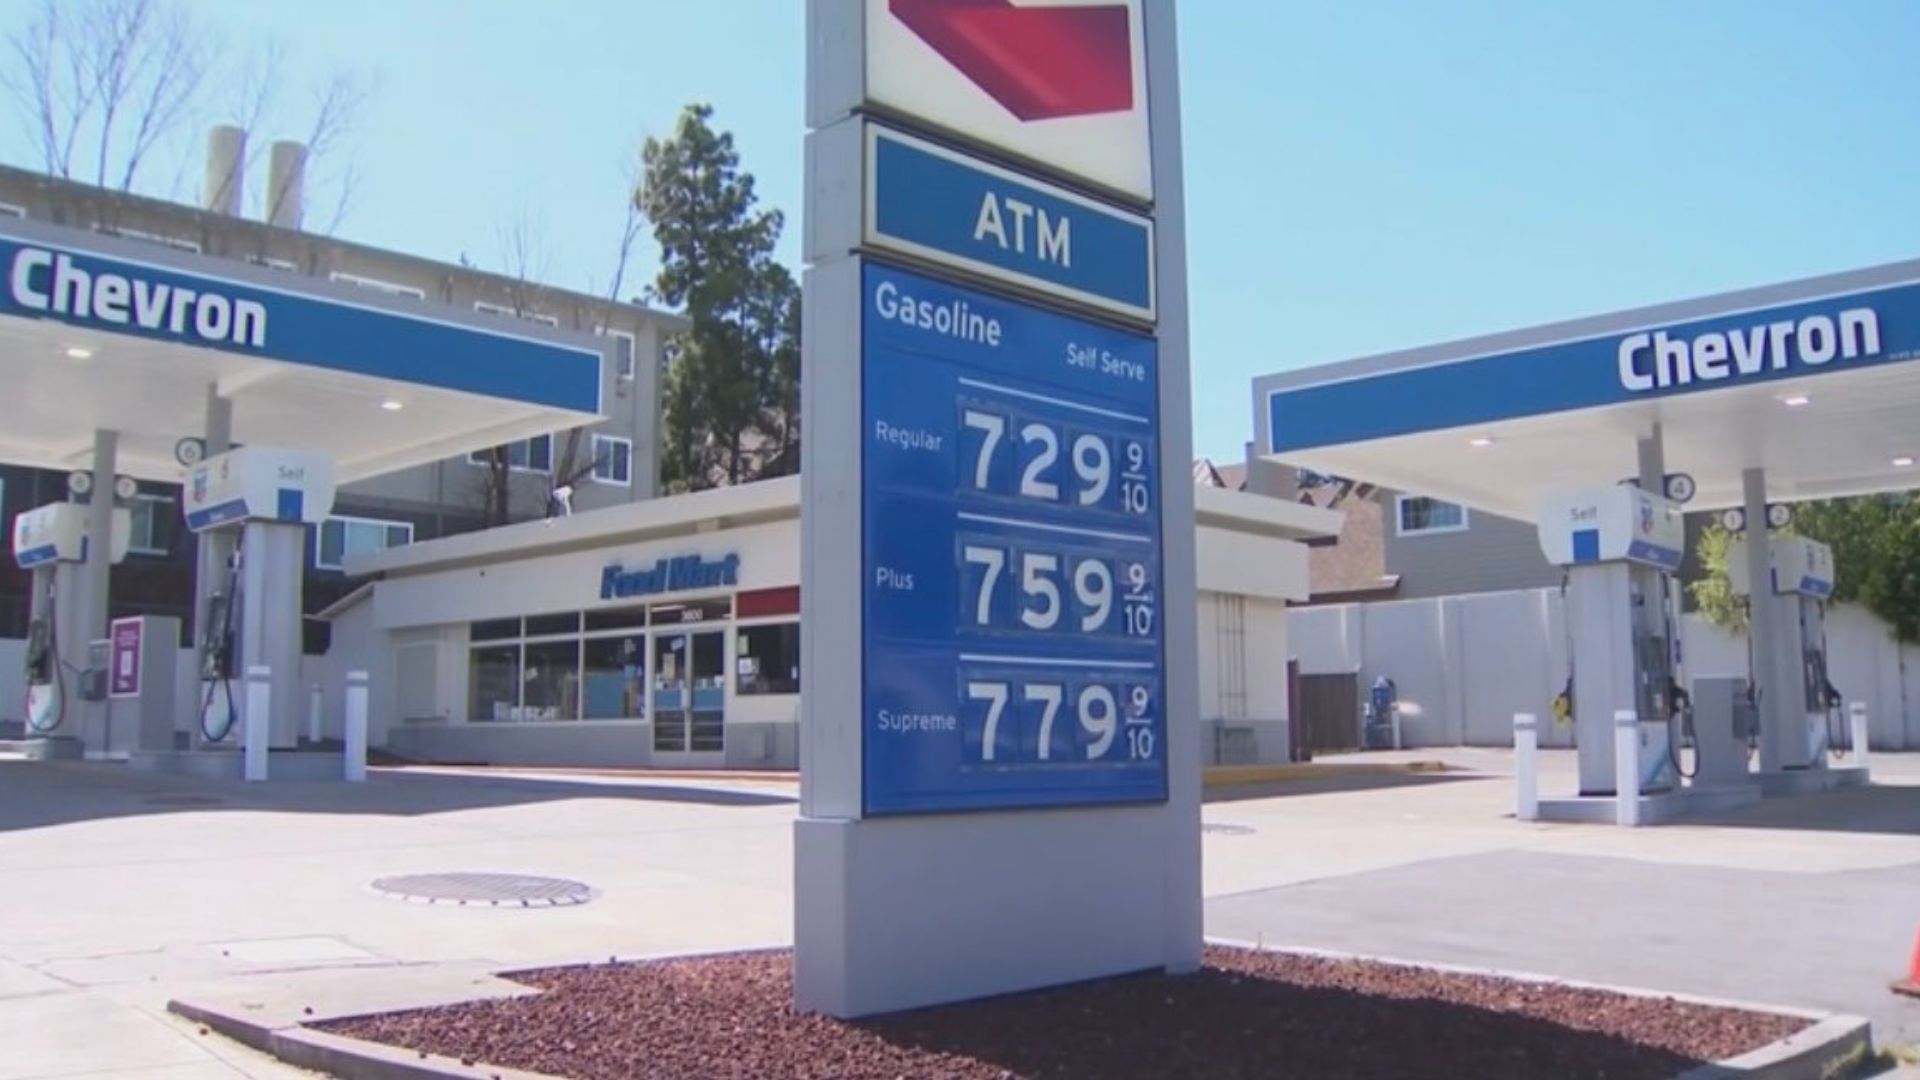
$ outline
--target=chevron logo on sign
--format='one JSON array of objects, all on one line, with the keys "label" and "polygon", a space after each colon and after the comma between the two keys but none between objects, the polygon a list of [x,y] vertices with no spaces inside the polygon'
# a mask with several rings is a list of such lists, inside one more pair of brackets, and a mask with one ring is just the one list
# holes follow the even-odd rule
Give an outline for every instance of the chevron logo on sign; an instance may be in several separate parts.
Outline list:
[{"label": "chevron logo on sign", "polygon": [[1134,103],[1132,50],[1128,7],[1118,4],[1095,6],[1016,6],[1008,0],[890,0],[890,12],[966,77],[1019,119],[1028,121],[1128,111]]}]

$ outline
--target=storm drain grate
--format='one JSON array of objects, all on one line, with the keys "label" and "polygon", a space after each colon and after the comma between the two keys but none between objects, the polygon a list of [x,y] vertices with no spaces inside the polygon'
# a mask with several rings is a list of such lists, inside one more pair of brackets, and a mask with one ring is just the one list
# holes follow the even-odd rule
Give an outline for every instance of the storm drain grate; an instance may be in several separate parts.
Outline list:
[{"label": "storm drain grate", "polygon": [[371,885],[374,890],[385,895],[416,902],[457,906],[517,907],[523,908],[571,906],[587,903],[595,893],[587,884],[566,879],[505,873],[475,872],[452,872],[391,876],[375,880]]},{"label": "storm drain grate", "polygon": [[1203,834],[1238,836],[1251,835],[1256,831],[1253,827],[1244,825],[1212,822],[1204,822],[1201,827]]}]

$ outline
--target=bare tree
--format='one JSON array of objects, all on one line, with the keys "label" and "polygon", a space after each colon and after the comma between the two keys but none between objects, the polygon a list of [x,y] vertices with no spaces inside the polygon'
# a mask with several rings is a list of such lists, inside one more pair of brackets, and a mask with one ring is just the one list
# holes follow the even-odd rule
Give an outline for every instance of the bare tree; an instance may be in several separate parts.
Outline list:
[{"label": "bare tree", "polygon": [[7,89],[37,137],[46,171],[67,180],[76,178],[76,160],[91,156],[91,181],[97,185],[131,191],[150,152],[188,117],[207,72],[212,51],[209,41],[180,11],[161,0],[86,0],[80,4],[43,0],[38,12],[9,42],[19,63],[3,78]]},{"label": "bare tree", "polygon": [[[549,513],[555,509],[563,489],[568,492],[597,471],[606,461],[602,455],[590,454],[582,463],[581,454],[583,443],[590,446],[588,429],[581,425],[567,430],[563,449],[556,464],[548,494]],[[629,197],[626,202],[626,214],[608,287],[603,295],[609,304],[617,304],[633,249],[646,223],[635,199]],[[633,191],[638,176],[630,172],[627,177],[628,190]],[[633,360],[637,367],[639,359],[636,355]],[[633,467],[629,458],[629,471]]]},{"label": "bare tree", "polygon": [[[176,0],[40,0],[34,15],[6,42],[15,63],[0,64],[0,82],[33,135],[46,173],[123,191],[136,189],[155,150],[214,113],[243,130],[251,147],[242,169],[251,169],[268,147],[270,127],[303,132],[309,160],[307,190],[314,190],[312,164],[333,152],[350,132],[372,94],[371,82],[355,73],[339,72],[313,88],[310,123],[282,124],[278,119],[287,64],[284,47],[271,41],[232,64],[220,63],[223,51],[215,37],[191,21]],[[337,229],[357,184],[350,165],[340,173],[338,199],[326,231]],[[261,202],[269,218],[290,194],[284,187],[265,193]],[[231,88],[226,106],[206,109],[209,85]],[[230,189],[241,181],[238,174],[217,181]]]},{"label": "bare tree", "polygon": [[[304,143],[309,162],[323,159],[353,127],[371,95],[371,86],[352,73],[337,73],[320,86],[314,95],[313,118],[305,134]],[[350,165],[343,174],[339,199],[327,232],[332,232],[343,218],[355,184],[355,173]],[[289,193],[288,185],[284,184],[268,192],[263,217],[271,222],[280,211]],[[250,153],[259,154],[266,140],[258,140],[259,144]]]}]

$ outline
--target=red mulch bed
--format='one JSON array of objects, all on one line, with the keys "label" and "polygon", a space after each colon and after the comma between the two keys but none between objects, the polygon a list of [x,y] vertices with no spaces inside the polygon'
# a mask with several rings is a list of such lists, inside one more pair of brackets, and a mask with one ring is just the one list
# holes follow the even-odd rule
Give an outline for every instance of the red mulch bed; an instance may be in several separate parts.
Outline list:
[{"label": "red mulch bed", "polygon": [[1668,1078],[1697,1064],[1740,1054],[1804,1028],[1805,1020],[1564,987],[1382,964],[1210,947],[1203,970],[1187,976],[1138,975],[849,1022],[795,1012],[791,1006],[791,953],[783,951],[540,970],[515,974],[512,979],[547,991],[540,995],[336,1021],[321,1026],[330,1032],[463,1059],[587,1080],[799,1078],[1120,1078],[1427,1077],[1444,1080],[1556,1077]]}]

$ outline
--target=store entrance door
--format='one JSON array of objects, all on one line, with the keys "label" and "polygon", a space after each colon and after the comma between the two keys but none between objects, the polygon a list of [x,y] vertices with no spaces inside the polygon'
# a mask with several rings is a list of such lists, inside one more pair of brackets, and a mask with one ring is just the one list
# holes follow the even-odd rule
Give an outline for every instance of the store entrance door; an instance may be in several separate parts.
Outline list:
[{"label": "store entrance door", "polygon": [[724,630],[662,631],[653,635],[653,758],[656,764],[712,767],[724,765],[725,651]]}]

